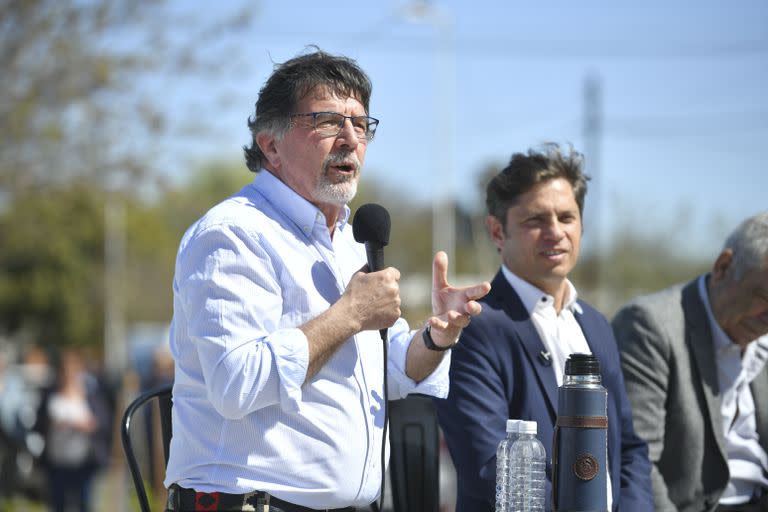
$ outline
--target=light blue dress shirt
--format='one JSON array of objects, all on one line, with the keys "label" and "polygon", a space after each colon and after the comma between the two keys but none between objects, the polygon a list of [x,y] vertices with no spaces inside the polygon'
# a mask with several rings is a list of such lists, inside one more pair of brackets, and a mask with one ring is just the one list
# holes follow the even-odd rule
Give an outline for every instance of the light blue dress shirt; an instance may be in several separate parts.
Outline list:
[{"label": "light blue dress shirt", "polygon": [[[347,206],[338,220],[332,240],[323,213],[265,170],[260,171],[252,183],[212,209],[189,229],[180,243],[173,285],[175,306],[169,343],[175,360],[173,432],[165,483],[198,490],[240,493],[261,490],[292,503],[317,508],[368,505],[380,494],[380,453],[384,421],[382,344],[378,330],[360,332],[345,342],[312,379],[304,385],[308,364],[308,341],[299,327],[328,309],[341,296],[353,274],[366,264],[365,247],[354,241]],[[413,333],[403,318],[389,329],[388,376],[389,399],[401,398],[412,392],[445,397],[448,391],[449,354],[431,376],[417,384],[405,375],[406,352]]]}]

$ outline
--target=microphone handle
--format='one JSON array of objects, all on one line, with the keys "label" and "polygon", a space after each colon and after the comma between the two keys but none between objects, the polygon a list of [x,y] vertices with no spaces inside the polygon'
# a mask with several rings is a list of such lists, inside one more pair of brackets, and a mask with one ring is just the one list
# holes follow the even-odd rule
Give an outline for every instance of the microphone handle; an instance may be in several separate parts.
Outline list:
[{"label": "microphone handle", "polygon": [[385,268],[384,261],[384,254],[383,247],[370,243],[365,244],[366,247],[367,261],[370,272],[375,272],[381,270]]},{"label": "microphone handle", "polygon": [[[369,272],[375,272],[384,269],[384,253],[383,246],[373,243],[367,242],[365,243]],[[384,328],[379,330],[382,341],[387,342],[387,333],[388,329]]]}]

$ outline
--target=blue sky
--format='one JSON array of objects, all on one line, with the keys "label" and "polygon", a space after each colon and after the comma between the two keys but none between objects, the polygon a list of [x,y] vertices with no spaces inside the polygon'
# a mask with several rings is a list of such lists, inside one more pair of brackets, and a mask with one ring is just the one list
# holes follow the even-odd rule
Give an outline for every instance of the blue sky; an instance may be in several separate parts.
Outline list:
[{"label": "blue sky", "polygon": [[[202,122],[208,131],[204,137],[168,139],[166,155],[168,170],[181,178],[188,168],[184,158],[238,160],[249,137],[244,122],[273,63],[288,60],[310,44],[355,58],[375,83],[370,113],[382,121],[368,153],[364,175],[391,184],[415,201],[429,201],[437,194],[453,195],[470,208],[483,202],[477,187],[478,175],[487,165],[504,165],[512,153],[547,141],[568,142],[587,154],[587,169],[594,177],[587,200],[585,243],[608,240],[614,233],[629,229],[650,237],[663,233],[676,251],[715,256],[725,236],[742,218],[768,208],[768,172],[764,150],[768,139],[768,2],[756,1],[605,2],[434,1],[421,15],[413,15],[414,1],[313,3],[290,0],[255,2],[224,0],[187,12],[207,20],[246,8],[254,13],[247,30],[209,43],[211,54],[224,50],[228,57],[221,74],[182,83],[166,103],[177,127]],[[601,128],[598,137],[585,137],[585,85],[589,79],[599,87],[598,105]]]}]

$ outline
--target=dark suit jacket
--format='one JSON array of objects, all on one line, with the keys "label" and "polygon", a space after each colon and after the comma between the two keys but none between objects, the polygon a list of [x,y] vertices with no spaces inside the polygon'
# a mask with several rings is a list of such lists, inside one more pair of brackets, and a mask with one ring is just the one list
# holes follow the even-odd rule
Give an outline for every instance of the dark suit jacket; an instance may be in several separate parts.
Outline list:
[{"label": "dark suit jacket", "polygon": [[[453,351],[450,372],[450,391],[447,400],[435,400],[439,420],[457,472],[457,512],[493,512],[495,499],[495,453],[498,443],[505,435],[505,422],[509,418],[537,421],[539,438],[547,449],[547,510],[551,510],[551,449],[558,399],[556,378],[552,366],[546,366],[538,356],[545,348],[519,297],[500,271],[492,283],[492,290],[482,301],[483,310],[463,332],[459,344]],[[605,317],[585,303],[579,300],[584,313],[576,315],[589,346],[600,362],[603,386],[608,390],[608,457],[613,493],[613,510],[624,512],[648,512],[653,510],[647,445],[634,433],[629,402],[625,393],[618,353],[611,329]]]},{"label": "dark suit jacket", "polygon": [[[679,285],[635,300],[621,309],[612,322],[620,348],[627,389],[635,413],[634,422],[638,434],[648,442],[652,465],[652,482],[657,511],[700,512],[714,510],[729,478],[722,425],[720,395],[713,339],[707,314],[699,293],[697,279],[684,286]],[[761,446],[768,451],[768,365],[750,384],[754,399],[757,429]]]}]

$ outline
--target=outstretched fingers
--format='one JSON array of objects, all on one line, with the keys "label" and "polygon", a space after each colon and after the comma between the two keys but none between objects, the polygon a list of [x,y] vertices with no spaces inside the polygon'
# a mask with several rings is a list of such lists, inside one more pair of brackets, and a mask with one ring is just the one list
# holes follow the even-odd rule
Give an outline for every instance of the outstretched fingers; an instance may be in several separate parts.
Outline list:
[{"label": "outstretched fingers", "polygon": [[433,291],[438,291],[448,287],[449,285],[447,278],[448,278],[448,259],[447,254],[443,251],[438,251],[435,255],[433,261]]}]

